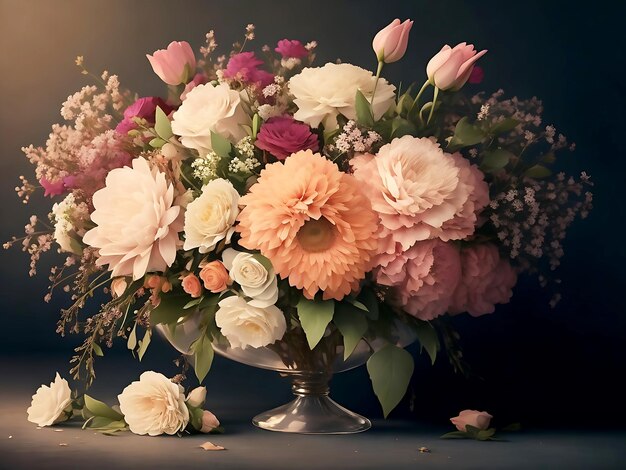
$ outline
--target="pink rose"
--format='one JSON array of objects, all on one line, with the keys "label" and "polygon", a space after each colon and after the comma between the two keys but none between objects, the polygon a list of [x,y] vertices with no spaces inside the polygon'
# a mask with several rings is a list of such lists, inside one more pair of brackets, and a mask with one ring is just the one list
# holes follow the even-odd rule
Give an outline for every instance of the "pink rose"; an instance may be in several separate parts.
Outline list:
[{"label": "pink rose", "polygon": [[271,73],[257,68],[264,63],[255,56],[254,52],[243,52],[232,56],[229,61],[224,72],[224,77],[236,80],[246,84],[257,85],[262,89],[273,82],[274,77]]},{"label": "pink rose", "polygon": [[404,55],[407,48],[409,33],[414,22],[408,19],[401,23],[399,19],[395,20],[377,33],[373,40],[372,46],[379,62],[391,63],[400,60]]},{"label": "pink rose", "polygon": [[484,72],[483,68],[477,65],[476,64],[473,68],[468,80],[468,83],[473,84],[479,84],[483,81],[484,77]]},{"label": "pink rose", "polygon": [[43,177],[38,181],[44,189],[44,196],[48,196],[51,197],[62,194],[66,191],[66,187],[63,180],[55,181],[49,181],[47,178]]},{"label": "pink rose", "polygon": [[191,46],[185,41],[180,42],[174,41],[168,45],[167,50],[157,50],[152,55],[146,55],[155,73],[160,77],[163,82],[174,86],[182,83],[186,83],[194,73],[196,68],[196,60]]},{"label": "pink rose", "polygon": [[201,269],[200,276],[206,289],[213,293],[218,293],[226,290],[230,282],[229,274],[224,265],[220,260],[216,260],[207,264]]},{"label": "pink rose", "polygon": [[187,275],[182,279],[182,286],[183,290],[193,298],[197,298],[201,296],[202,292],[202,286],[200,280],[193,274],[191,273]]},{"label": "pink rose", "polygon": [[305,150],[309,149],[315,152],[319,149],[319,141],[317,135],[312,133],[310,127],[306,124],[297,121],[290,117],[274,117],[267,120],[262,126],[258,134],[255,145],[259,148],[268,152],[274,156],[279,160],[283,160],[291,154],[301,150]]},{"label": "pink rose", "polygon": [[428,62],[426,71],[430,83],[441,90],[459,90],[468,80],[473,69],[475,62],[487,52],[487,50],[477,52],[473,46],[463,42],[452,48],[447,44]]},{"label": "pink rose", "polygon": [[124,111],[124,118],[116,127],[116,131],[121,134],[125,134],[138,127],[133,120],[134,117],[138,117],[146,120],[149,124],[154,124],[155,120],[155,115],[157,106],[161,108],[165,113],[167,115],[174,109],[159,97],[144,97],[137,100]]},{"label": "pink rose", "polygon": [[460,432],[466,432],[466,426],[468,425],[476,428],[480,430],[485,430],[489,428],[490,422],[493,416],[486,412],[482,412],[474,410],[462,410],[457,417],[450,418],[450,420],[457,428]]},{"label": "pink rose", "polygon": [[207,410],[204,410],[202,417],[202,426],[200,432],[204,433],[208,433],[220,426],[220,422],[214,414]]},{"label": "pink rose", "polygon": [[284,39],[279,41],[275,50],[277,52],[281,55],[283,59],[292,58],[296,58],[300,59],[308,55],[308,51],[301,42],[297,40],[292,40]]}]

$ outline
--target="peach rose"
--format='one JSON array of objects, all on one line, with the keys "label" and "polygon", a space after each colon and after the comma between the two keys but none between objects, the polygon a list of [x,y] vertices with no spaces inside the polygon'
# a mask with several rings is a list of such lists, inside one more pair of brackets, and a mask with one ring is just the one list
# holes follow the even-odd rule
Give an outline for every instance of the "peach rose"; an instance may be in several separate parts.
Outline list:
[{"label": "peach rose", "polygon": [[218,293],[226,290],[230,282],[229,274],[224,265],[221,261],[215,260],[205,265],[200,272],[200,277],[202,280],[206,289],[213,293]]},{"label": "peach rose", "polygon": [[183,277],[182,282],[182,286],[183,290],[193,298],[198,298],[202,293],[202,286],[200,281],[197,276],[191,273]]},{"label": "peach rose", "polygon": [[489,428],[490,422],[493,417],[489,413],[482,411],[482,412],[475,410],[462,410],[457,417],[450,418],[450,420],[457,428],[460,432],[466,432],[466,426],[468,425],[476,428],[480,430],[485,430]]}]

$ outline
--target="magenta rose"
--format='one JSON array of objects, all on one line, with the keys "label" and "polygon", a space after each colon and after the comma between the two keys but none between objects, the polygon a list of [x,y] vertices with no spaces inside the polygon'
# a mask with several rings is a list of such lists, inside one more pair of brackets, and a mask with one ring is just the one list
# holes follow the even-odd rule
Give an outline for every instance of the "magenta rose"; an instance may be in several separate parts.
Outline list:
[{"label": "magenta rose", "polygon": [[284,39],[279,41],[275,50],[277,52],[281,55],[283,59],[293,58],[297,58],[299,59],[307,56],[308,52],[304,45],[298,40],[292,40]]},{"label": "magenta rose", "polygon": [[159,107],[167,114],[171,112],[173,108],[165,103],[160,97],[144,97],[137,100],[124,111],[124,119],[116,126],[116,131],[121,134],[125,134],[137,127],[133,120],[134,117],[143,118],[151,124],[154,124],[157,105]]},{"label": "magenta rose", "polygon": [[258,68],[264,62],[257,58],[253,52],[244,52],[231,56],[224,72],[224,77],[234,79],[246,84],[256,84],[262,89],[273,82],[274,78],[273,74]]},{"label": "magenta rose", "polygon": [[301,150],[305,150],[309,149],[315,152],[319,149],[319,143],[317,135],[313,134],[309,126],[290,117],[274,117],[267,120],[263,125],[258,133],[255,145],[259,148],[268,152],[280,160],[283,160],[291,154]]}]

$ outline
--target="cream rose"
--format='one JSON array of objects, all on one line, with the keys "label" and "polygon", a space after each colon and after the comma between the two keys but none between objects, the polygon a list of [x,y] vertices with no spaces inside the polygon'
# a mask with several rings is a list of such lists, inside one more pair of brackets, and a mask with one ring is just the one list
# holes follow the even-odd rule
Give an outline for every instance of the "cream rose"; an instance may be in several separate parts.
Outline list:
[{"label": "cream rose", "polygon": [[61,422],[66,421],[71,414],[71,391],[67,381],[60,377],[57,371],[54,381],[50,383],[49,387],[45,385],[40,386],[32,398],[31,406],[27,409],[28,421],[32,422],[40,426],[49,426]]},{"label": "cream rose", "polygon": [[222,333],[228,340],[232,347],[245,349],[249,347],[257,348],[271,344],[282,338],[286,330],[286,322],[282,311],[275,306],[260,308],[252,306],[241,297],[231,296],[219,302],[219,308],[215,316],[215,320]]},{"label": "cream rose", "polygon": [[253,299],[247,303],[253,306],[262,308],[270,306],[275,304],[278,298],[278,291],[277,278],[273,268],[268,270],[254,255],[229,248],[222,255],[225,266],[228,270],[231,278],[241,286],[243,293],[247,296]]},{"label": "cream rose", "polygon": [[[356,119],[355,98],[358,89],[369,101],[373,93],[376,79],[370,71],[347,63],[341,64],[327,63],[323,67],[313,68],[304,68],[302,72],[292,77],[289,81],[289,89],[294,98],[294,102],[299,109],[294,115],[295,119],[306,123],[313,127],[319,127],[321,122],[327,130],[337,127],[337,117],[339,113],[350,119]],[[395,101],[395,86],[388,83],[385,79],[381,78],[377,84],[372,107],[375,119],[379,120]]]},{"label": "cream rose", "polygon": [[207,391],[205,386],[200,386],[193,389],[188,395],[186,401],[188,405],[195,407],[202,407],[205,403]]},{"label": "cream rose", "polygon": [[171,124],[173,133],[179,136],[183,146],[197,150],[201,156],[212,150],[211,137],[211,132],[215,132],[235,143],[247,135],[242,125],[250,125],[251,120],[241,106],[241,98],[238,92],[229,88],[225,83],[215,86],[209,84],[195,86],[187,95],[181,106],[173,115],[173,120]]},{"label": "cream rose", "polygon": [[210,182],[202,188],[202,194],[187,206],[185,216],[184,231],[185,235],[184,250],[199,248],[200,253],[206,253],[214,249],[218,242],[224,239],[229,242],[234,231],[233,226],[239,212],[238,205],[240,196],[231,183],[224,179],[217,179]]},{"label": "cream rose", "polygon": [[162,374],[151,371],[143,372],[138,381],[133,382],[125,388],[118,397],[121,411],[131,431],[136,434],[153,436],[164,434],[172,435],[184,430],[189,421],[189,412],[185,402],[185,397],[183,387],[172,382]]}]

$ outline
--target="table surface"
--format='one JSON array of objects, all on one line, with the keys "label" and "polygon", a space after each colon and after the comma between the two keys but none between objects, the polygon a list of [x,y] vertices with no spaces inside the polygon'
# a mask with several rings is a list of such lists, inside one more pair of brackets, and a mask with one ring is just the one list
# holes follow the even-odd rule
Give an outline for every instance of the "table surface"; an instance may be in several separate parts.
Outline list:
[{"label": "table surface", "polygon": [[[227,367],[219,373],[221,384],[210,383],[208,396],[211,406],[227,429],[224,435],[192,435],[181,438],[167,436],[147,437],[126,433],[116,436],[107,436],[81,429],[79,421],[41,429],[26,420],[26,412],[32,394],[41,383],[48,383],[56,370],[66,370],[63,357],[36,357],[0,357],[0,468],[5,469],[143,468],[152,469],[191,468],[241,469],[246,468],[348,469],[461,468],[626,468],[626,431],[604,430],[575,431],[569,430],[528,430],[508,435],[505,442],[481,442],[466,440],[443,440],[438,437],[451,429],[446,427],[434,428],[415,421],[374,420],[372,429],[362,434],[322,436],[277,433],[257,429],[249,421],[254,414],[277,405],[287,396],[281,393],[277,403],[275,390],[264,388],[267,381],[283,386],[264,371],[246,367],[230,373]],[[113,405],[117,393],[139,374],[129,364],[133,359],[111,357],[101,370],[91,394]],[[207,452],[198,447],[207,440],[225,447],[227,451]],[[420,453],[418,449],[424,445],[431,453]],[[148,362],[141,369],[152,367]]]}]

